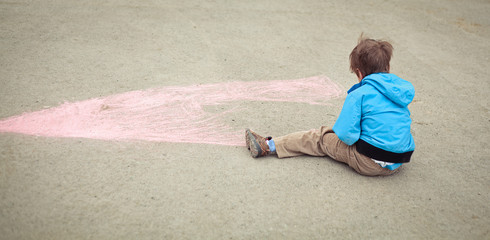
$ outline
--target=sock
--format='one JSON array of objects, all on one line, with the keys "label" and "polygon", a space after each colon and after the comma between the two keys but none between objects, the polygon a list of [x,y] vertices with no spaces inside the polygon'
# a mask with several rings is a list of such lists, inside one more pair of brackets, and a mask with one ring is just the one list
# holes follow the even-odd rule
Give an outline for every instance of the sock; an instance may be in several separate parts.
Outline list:
[{"label": "sock", "polygon": [[268,144],[270,152],[272,153],[276,153],[276,149],[275,144],[273,139],[269,139],[271,140],[267,140],[266,143]]}]

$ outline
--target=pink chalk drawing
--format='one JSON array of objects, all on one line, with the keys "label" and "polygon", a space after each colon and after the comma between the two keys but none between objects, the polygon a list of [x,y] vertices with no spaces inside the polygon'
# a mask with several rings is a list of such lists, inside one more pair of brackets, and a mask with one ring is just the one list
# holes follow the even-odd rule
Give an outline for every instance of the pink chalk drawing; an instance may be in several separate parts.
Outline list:
[{"label": "pink chalk drawing", "polygon": [[204,106],[214,106],[243,101],[292,102],[326,105],[329,100],[339,97],[343,94],[343,90],[326,76],[317,76],[302,79],[289,80],[255,81],[245,82],[241,81],[221,83],[185,86],[173,86],[128,92],[105,97],[91,99],[73,103],[67,102],[59,106],[7,118],[0,120],[0,132],[6,132],[48,137],[88,138],[93,139],[125,141],[130,140],[137,140],[167,142],[215,144],[237,146],[245,146],[243,129],[234,129],[221,120],[223,116],[232,112],[240,110],[237,104],[229,109],[219,113],[213,113],[205,111]]}]

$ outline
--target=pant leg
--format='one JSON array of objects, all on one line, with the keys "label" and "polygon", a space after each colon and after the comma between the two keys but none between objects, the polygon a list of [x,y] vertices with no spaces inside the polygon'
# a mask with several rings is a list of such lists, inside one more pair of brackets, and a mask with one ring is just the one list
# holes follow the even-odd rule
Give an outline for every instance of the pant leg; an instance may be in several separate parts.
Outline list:
[{"label": "pant leg", "polygon": [[333,131],[332,129],[325,127],[321,127],[320,129],[293,133],[282,137],[274,138],[277,154],[279,158],[290,157],[302,155],[321,156],[328,156],[334,160],[348,164],[353,169],[360,174],[369,176],[388,175],[398,172],[398,169],[393,171],[383,168],[377,164],[371,159],[357,152],[355,145],[350,146],[342,142]]},{"label": "pant leg", "polygon": [[276,147],[276,152],[279,158],[292,157],[301,155],[320,156],[326,156],[324,149],[322,138],[323,136],[321,129],[314,129],[312,130],[292,133],[281,137],[273,137]]}]

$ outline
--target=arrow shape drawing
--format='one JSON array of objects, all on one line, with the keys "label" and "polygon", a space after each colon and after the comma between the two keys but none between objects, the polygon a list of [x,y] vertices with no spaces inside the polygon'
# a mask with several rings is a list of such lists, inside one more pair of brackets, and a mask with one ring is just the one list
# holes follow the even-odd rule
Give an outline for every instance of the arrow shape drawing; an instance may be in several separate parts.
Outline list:
[{"label": "arrow shape drawing", "polygon": [[70,103],[70,101],[56,107],[23,114],[0,120],[0,132],[7,132],[49,137],[61,137],[86,138],[108,140],[137,140],[167,142],[200,143],[239,146],[244,146],[243,129],[234,129],[221,120],[224,115],[241,109],[237,107],[218,113],[205,112],[204,106],[214,106],[243,101],[261,101],[294,102],[325,105],[328,100],[341,96],[343,92],[339,86],[325,76],[318,76],[308,78],[293,80],[258,81],[246,82],[232,82],[185,86],[174,86],[135,91]]}]

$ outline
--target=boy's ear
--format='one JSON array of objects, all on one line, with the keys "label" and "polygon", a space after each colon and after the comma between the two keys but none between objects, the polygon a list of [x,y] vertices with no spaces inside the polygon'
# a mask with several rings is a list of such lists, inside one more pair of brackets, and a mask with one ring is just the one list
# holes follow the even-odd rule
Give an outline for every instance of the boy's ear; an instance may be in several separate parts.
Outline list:
[{"label": "boy's ear", "polygon": [[359,79],[359,81],[363,79],[364,77],[361,72],[357,67],[355,71],[355,72],[357,76]]}]

